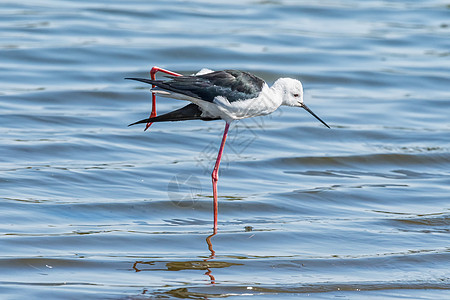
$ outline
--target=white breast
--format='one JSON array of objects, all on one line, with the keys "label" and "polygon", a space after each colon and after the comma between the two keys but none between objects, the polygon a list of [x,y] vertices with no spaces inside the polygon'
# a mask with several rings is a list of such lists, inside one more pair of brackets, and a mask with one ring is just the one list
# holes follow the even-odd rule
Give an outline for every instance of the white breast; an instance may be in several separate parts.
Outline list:
[{"label": "white breast", "polygon": [[225,120],[228,121],[240,119],[257,116],[265,115],[269,114],[273,112],[280,106],[282,102],[281,98],[276,96],[270,88],[266,84],[261,91],[260,95],[256,98],[248,99],[240,101],[235,101],[230,103],[225,97],[219,96],[214,99],[214,103],[217,107],[217,109],[220,113],[220,117]]}]

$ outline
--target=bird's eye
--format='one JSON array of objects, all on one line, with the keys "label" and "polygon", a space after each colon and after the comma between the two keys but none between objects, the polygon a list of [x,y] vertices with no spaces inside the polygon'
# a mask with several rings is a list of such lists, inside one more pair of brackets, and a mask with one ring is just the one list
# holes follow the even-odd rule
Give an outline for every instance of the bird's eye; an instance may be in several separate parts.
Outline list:
[{"label": "bird's eye", "polygon": [[299,94],[293,94],[294,97],[299,97]]}]

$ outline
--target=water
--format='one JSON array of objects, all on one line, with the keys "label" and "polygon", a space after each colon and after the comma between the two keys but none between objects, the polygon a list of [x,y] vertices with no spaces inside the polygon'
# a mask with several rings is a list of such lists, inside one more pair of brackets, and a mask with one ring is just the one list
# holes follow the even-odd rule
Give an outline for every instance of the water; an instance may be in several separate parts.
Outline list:
[{"label": "water", "polygon": [[[329,0],[313,4],[309,1],[54,1],[3,1],[0,13],[0,231],[0,294],[2,299],[214,299],[299,299],[439,299],[450,298],[450,252],[449,241],[450,147],[448,113],[450,109],[449,8],[448,1],[349,1]],[[147,131],[126,125],[147,116],[151,108],[148,87],[138,82],[124,81],[123,77],[146,77],[154,64],[186,75],[206,67],[214,69],[234,68],[251,71],[271,83],[281,76],[301,79],[305,88],[305,103],[333,128],[329,130],[301,109],[284,108],[270,116],[244,120],[231,127],[221,167],[219,186],[219,234],[207,240],[212,231],[212,193],[210,176],[224,125],[222,121],[155,124]],[[160,114],[185,105],[176,100],[158,99]]]}]

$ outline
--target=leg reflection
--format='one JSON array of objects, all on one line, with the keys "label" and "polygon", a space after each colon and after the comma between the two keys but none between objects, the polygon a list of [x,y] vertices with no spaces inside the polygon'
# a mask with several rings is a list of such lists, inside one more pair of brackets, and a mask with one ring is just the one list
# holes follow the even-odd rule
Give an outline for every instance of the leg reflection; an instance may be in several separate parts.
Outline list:
[{"label": "leg reflection", "polygon": [[209,258],[204,261],[206,261],[210,259],[216,258],[215,257],[215,251],[213,250],[213,246],[211,240],[211,238],[217,234],[217,231],[214,231],[213,233],[206,238],[206,243],[207,241],[208,248],[210,252],[211,253]]},{"label": "leg reflection", "polygon": [[[217,234],[217,230],[214,230],[213,233],[206,238],[206,243],[207,243],[210,254],[209,258],[204,259],[205,262],[208,262],[207,261],[215,258],[215,251],[213,250],[213,246],[211,240],[211,238]],[[207,272],[205,272],[205,275],[209,276],[211,281],[211,284],[215,284],[215,277],[211,274],[212,272],[207,263],[206,268]]]},{"label": "leg reflection", "polygon": [[[207,271],[203,274],[209,277],[208,284],[215,284],[216,282],[215,276],[211,273],[213,269],[224,268],[235,266],[241,266],[243,264],[216,260],[216,253],[213,248],[212,239],[217,233],[217,231],[213,231],[213,233],[205,238],[210,254],[208,257],[201,259],[194,259],[192,260],[188,257],[181,256],[179,259],[175,258],[167,260],[162,257],[159,259],[151,261],[147,261],[141,260],[135,261],[130,269],[137,273],[142,272],[157,272],[176,271],[197,270]],[[159,274],[163,276],[164,272]]]}]

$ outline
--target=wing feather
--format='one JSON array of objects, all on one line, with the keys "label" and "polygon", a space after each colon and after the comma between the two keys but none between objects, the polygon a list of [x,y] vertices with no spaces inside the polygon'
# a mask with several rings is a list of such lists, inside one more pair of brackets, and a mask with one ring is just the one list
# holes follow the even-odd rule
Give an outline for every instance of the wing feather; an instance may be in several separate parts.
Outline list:
[{"label": "wing feather", "polygon": [[256,98],[261,91],[265,83],[262,79],[250,73],[236,70],[226,70],[222,71],[217,71],[201,75],[183,76],[174,77],[168,80],[155,80],[136,78],[126,78],[155,85],[161,89],[206,101],[211,102],[218,96],[226,97],[230,102]]}]

